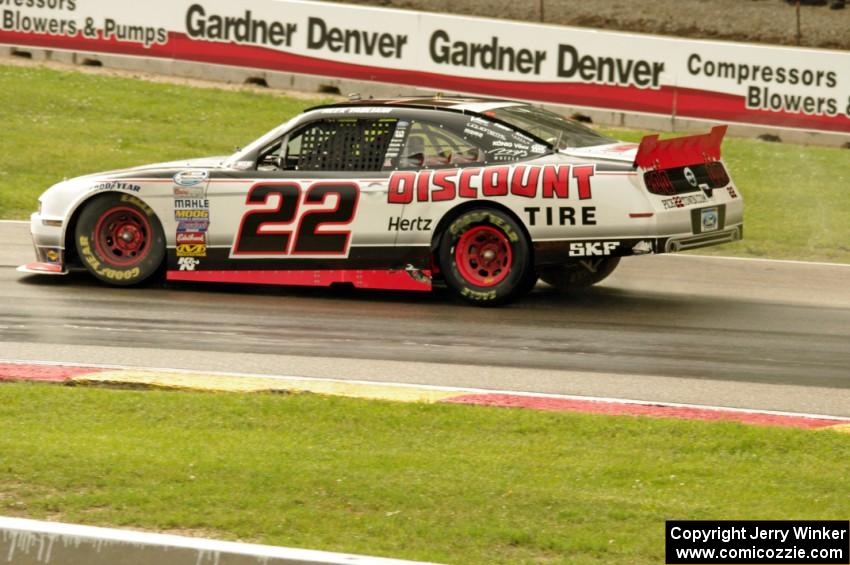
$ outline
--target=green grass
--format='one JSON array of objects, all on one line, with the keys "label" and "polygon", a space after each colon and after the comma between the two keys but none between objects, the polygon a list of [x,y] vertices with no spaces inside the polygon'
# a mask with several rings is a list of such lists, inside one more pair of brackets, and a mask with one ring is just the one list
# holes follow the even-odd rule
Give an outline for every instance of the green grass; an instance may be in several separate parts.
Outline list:
[{"label": "green grass", "polygon": [[263,543],[458,563],[542,562],[641,564],[662,562],[665,519],[844,519],[850,516],[850,436],[829,431],[807,431],[717,423],[553,413],[493,408],[375,402],[331,397],[135,391],[19,384],[0,385],[0,515],[178,532]]},{"label": "green grass", "polygon": [[35,209],[37,197],[49,186],[63,179],[105,170],[178,159],[231,154],[237,146],[244,145],[308,107],[321,103],[321,99],[297,99],[278,95],[166,84],[94,74],[58,71],[35,67],[0,66],[0,218],[25,218]]},{"label": "green grass", "polygon": [[[171,85],[129,79],[25,67],[0,66],[0,217],[24,219],[36,206],[36,198],[44,189],[63,178],[110,169],[160,161],[231,153],[236,145],[244,145],[272,127],[320,100],[294,99],[279,95]],[[723,148],[735,181],[747,200],[744,242],[710,249],[706,252],[750,256],[850,262],[850,151],[844,149],[758,142],[754,140],[729,138]],[[637,141],[643,132],[607,129],[617,137]]]}]

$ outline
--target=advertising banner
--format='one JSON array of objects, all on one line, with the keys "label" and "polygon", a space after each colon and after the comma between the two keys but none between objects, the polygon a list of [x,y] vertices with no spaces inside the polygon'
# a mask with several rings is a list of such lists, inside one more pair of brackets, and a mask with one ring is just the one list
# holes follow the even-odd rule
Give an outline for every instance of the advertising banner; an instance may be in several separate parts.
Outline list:
[{"label": "advertising banner", "polygon": [[371,81],[601,109],[850,134],[850,52],[678,39],[665,37],[326,3],[285,0],[155,0],[0,0],[0,44],[203,62],[348,79]]}]

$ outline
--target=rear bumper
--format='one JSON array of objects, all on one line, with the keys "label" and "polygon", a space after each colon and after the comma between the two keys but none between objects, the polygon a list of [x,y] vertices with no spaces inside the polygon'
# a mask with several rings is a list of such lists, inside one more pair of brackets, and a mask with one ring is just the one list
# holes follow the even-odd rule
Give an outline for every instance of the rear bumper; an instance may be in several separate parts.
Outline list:
[{"label": "rear bumper", "polygon": [[534,247],[535,266],[540,267],[563,264],[572,260],[598,259],[606,256],[617,257],[651,254],[673,253],[734,242],[743,238],[743,223],[738,223],[719,230],[698,234],[688,232],[674,235],[627,238],[605,238],[535,242]]},{"label": "rear bumper", "polygon": [[657,252],[670,253],[706,247],[739,241],[743,238],[743,224],[729,227],[723,230],[695,235],[691,235],[679,237],[672,237],[658,241]]}]

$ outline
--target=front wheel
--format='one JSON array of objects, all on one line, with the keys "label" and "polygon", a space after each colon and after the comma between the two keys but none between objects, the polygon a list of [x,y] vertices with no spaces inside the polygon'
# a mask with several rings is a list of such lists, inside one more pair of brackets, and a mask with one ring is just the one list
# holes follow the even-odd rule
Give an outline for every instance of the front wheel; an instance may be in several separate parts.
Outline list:
[{"label": "front wheel", "polygon": [[501,211],[490,209],[474,209],[462,214],[451,222],[442,236],[438,252],[439,260],[447,285],[459,297],[469,303],[486,306],[502,304],[514,299],[528,289],[532,268],[532,260],[530,246],[524,233],[516,221]]},{"label": "front wheel", "polygon": [[540,269],[540,278],[548,284],[562,291],[566,291],[586,288],[598,283],[606,278],[613,272],[620,262],[620,257],[609,257],[601,259],[589,259],[575,260],[563,265],[548,267]]},{"label": "front wheel", "polygon": [[140,283],[155,273],[161,264],[165,255],[165,242],[162,227],[152,209],[134,195],[110,193],[98,197],[85,205],[76,224],[75,237],[77,252],[85,266],[96,278],[113,285],[126,286]]}]

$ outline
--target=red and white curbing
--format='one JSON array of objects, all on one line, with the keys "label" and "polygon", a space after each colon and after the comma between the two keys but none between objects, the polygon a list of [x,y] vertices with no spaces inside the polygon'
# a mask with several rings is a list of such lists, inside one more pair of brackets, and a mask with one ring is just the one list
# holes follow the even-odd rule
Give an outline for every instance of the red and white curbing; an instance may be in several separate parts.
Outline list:
[{"label": "red and white curbing", "polygon": [[826,415],[624,399],[438,386],[293,376],[131,367],[116,365],[85,365],[16,360],[0,360],[0,381],[34,381],[59,383],[136,385],[149,387],[244,392],[275,391],[303,392],[384,400],[460,404],[624,416],[638,416],[726,422],[811,429],[835,428],[840,431],[850,431],[850,418]]}]

